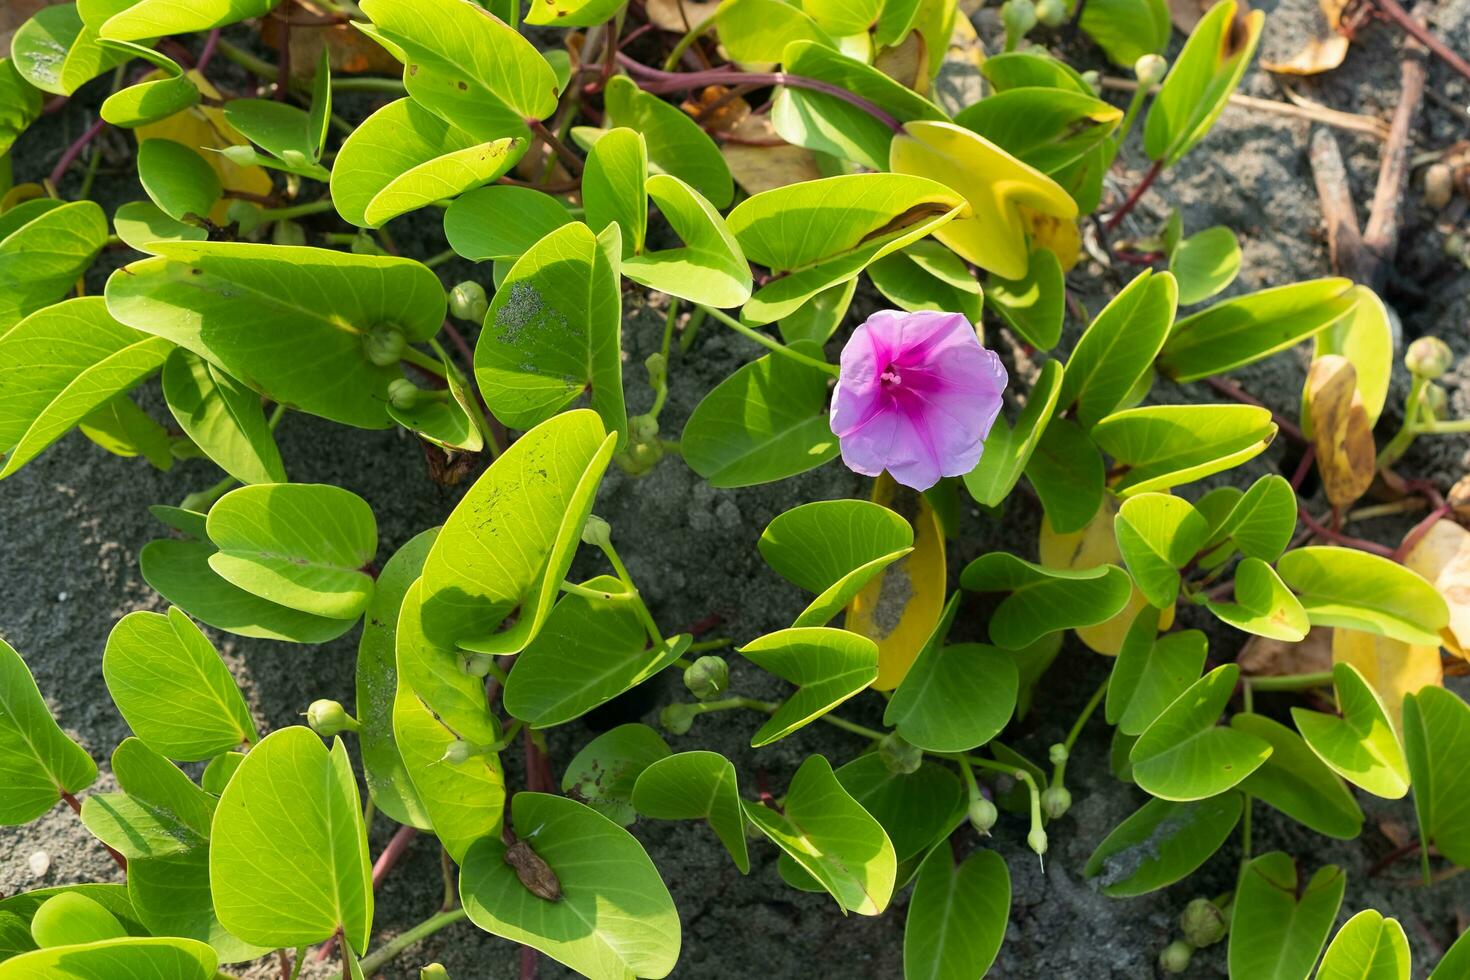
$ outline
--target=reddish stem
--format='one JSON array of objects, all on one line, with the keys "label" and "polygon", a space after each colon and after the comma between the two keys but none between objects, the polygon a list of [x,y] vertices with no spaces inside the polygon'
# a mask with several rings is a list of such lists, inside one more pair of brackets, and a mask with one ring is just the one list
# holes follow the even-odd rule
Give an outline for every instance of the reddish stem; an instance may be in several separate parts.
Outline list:
[{"label": "reddish stem", "polygon": [[1450,513],[1449,505],[1441,504],[1411,529],[1398,547],[1393,553],[1394,560],[1403,563],[1408,554],[1414,549],[1438,522]]},{"label": "reddish stem", "polygon": [[1299,519],[1319,537],[1339,545],[1352,548],[1392,559],[1396,556],[1393,550],[1371,541],[1346,535],[1327,527],[1315,519],[1299,503],[1298,511]]},{"label": "reddish stem", "polygon": [[1150,168],[1121,205],[1108,219],[1104,224],[1104,230],[1109,233],[1116,229],[1126,215],[1131,212],[1164,169],[1164,161],[1160,159],[1153,162]]},{"label": "reddish stem", "polygon": [[284,101],[287,97],[291,68],[291,53],[290,48],[292,23],[288,16],[293,0],[283,0],[276,13],[280,24],[279,44],[280,56],[278,67],[276,89],[273,96],[276,101]]},{"label": "reddish stem", "polygon": [[520,980],[535,980],[538,970],[538,954],[536,950],[528,946],[521,946],[519,976]]},{"label": "reddish stem", "polygon": [[399,828],[374,864],[372,870],[372,883],[375,891],[381,887],[382,883],[404,853],[406,853],[417,833],[416,827],[405,825]]},{"label": "reddish stem", "polygon": [[220,28],[213,28],[207,36],[196,65],[196,70],[202,74],[209,64],[215,53],[221,32]]},{"label": "reddish stem", "polygon": [[1402,6],[1395,0],[1370,0],[1371,4],[1388,19],[1394,22],[1457,72],[1470,80],[1470,62],[1451,49],[1431,31],[1417,20]]},{"label": "reddish stem", "polygon": [[1283,434],[1301,444],[1310,443],[1299,426],[1272,410],[1263,402],[1226,378],[1218,377],[1204,378],[1206,384],[1217,392],[1239,402],[1271,411],[1271,417]]},{"label": "reddish stem", "polygon": [[108,125],[106,121],[99,117],[93,124],[66,149],[49,175],[50,182],[53,187],[58,186],[65,173],[97,135]]},{"label": "reddish stem", "polygon": [[1291,486],[1294,492],[1299,490],[1316,457],[1315,446],[1309,445],[1304,453],[1291,480]]}]

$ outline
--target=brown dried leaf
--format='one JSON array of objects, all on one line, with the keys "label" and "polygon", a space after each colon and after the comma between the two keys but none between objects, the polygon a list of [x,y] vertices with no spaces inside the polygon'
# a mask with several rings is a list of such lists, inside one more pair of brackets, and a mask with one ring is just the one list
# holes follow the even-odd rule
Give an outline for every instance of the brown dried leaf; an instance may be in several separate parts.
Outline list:
[{"label": "brown dried leaf", "polygon": [[719,6],[719,0],[648,0],[645,4],[645,12],[649,22],[659,29],[682,34],[707,20]]},{"label": "brown dried leaf", "polygon": [[[324,47],[328,50],[331,70],[337,74],[380,73],[394,75],[401,73],[401,64],[378,43],[348,23],[301,24],[298,20],[331,19],[331,12],[307,0],[297,0],[291,11],[293,22],[290,31],[290,68],[293,78],[305,78],[313,76]],[[281,46],[282,25],[275,16],[261,19],[261,37],[266,44],[279,52]]]},{"label": "brown dried leaf", "polygon": [[727,86],[713,85],[704,88],[696,98],[686,99],[680,107],[707,130],[715,132],[729,132],[737,128],[751,113],[751,106],[742,96],[730,96],[730,90]]},{"label": "brown dried leaf", "polygon": [[1432,583],[1444,598],[1450,609],[1450,623],[1441,633],[1445,646],[1460,657],[1470,660],[1470,532],[1453,521],[1442,519],[1435,523],[1419,542],[1405,556],[1403,564]]},{"label": "brown dried leaf", "polygon": [[1273,73],[1303,76],[1321,73],[1337,68],[1343,62],[1349,47],[1349,38],[1341,31],[1343,11],[1347,5],[1347,0],[1319,0],[1320,17],[1315,35],[1309,38],[1305,45],[1291,57],[1281,62],[1262,61],[1262,66]]},{"label": "brown dried leaf", "polygon": [[722,141],[721,149],[734,180],[750,195],[771,189],[823,177],[814,155],[808,150],[781,142],[777,145],[758,145],[767,142],[780,140],[767,116],[747,116],[729,135],[746,142]]},{"label": "brown dried leaf", "polygon": [[554,872],[544,859],[540,857],[525,840],[517,840],[508,847],[504,856],[505,863],[512,867],[523,886],[534,895],[546,901],[559,901],[561,897],[559,880]]},{"label": "brown dried leaf", "polygon": [[1376,448],[1372,434],[1372,427],[1357,389],[1356,370],[1348,359],[1339,355],[1326,355],[1315,360],[1309,370],[1306,383],[1306,404],[1311,418],[1318,465],[1328,498],[1335,507],[1343,508],[1356,501],[1371,485],[1376,469]]},{"label": "brown dried leaf", "polygon": [[1328,671],[1332,666],[1332,629],[1325,627],[1311,627],[1305,639],[1297,642],[1290,642],[1253,635],[1244,646],[1237,659],[1243,673],[1250,676],[1277,676]]},{"label": "brown dried leaf", "polygon": [[897,45],[882,49],[874,59],[874,67],[903,85],[925,96],[929,91],[928,54],[927,45],[922,34],[914,29]]}]

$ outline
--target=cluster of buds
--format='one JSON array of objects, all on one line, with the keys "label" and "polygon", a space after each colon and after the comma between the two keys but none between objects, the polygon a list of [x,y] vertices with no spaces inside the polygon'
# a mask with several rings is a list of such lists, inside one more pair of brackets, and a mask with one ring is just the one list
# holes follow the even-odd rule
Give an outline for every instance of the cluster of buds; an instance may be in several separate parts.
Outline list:
[{"label": "cluster of buds", "polygon": [[1184,938],[1172,942],[1159,954],[1159,967],[1164,973],[1181,974],[1189,967],[1194,951],[1220,942],[1228,933],[1228,923],[1224,911],[1219,905],[1207,898],[1197,897],[1188,903],[1180,918],[1180,927]]}]

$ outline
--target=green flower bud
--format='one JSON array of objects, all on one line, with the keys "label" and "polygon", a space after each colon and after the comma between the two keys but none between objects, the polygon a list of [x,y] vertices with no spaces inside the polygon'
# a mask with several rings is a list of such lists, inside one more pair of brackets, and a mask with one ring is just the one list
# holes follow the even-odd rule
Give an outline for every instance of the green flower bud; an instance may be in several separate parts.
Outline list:
[{"label": "green flower bud", "polygon": [[687,734],[691,728],[696,713],[693,705],[685,703],[675,703],[667,706],[660,712],[660,723],[662,727],[671,733],[677,735]]},{"label": "green flower bud", "polygon": [[1149,86],[1161,83],[1167,73],[1168,63],[1165,58],[1157,54],[1150,53],[1142,56],[1135,63],[1133,70],[1140,85]]},{"label": "green flower bud", "polygon": [[1041,807],[1050,819],[1057,819],[1063,816],[1070,808],[1072,801],[1070,792],[1063,786],[1058,785],[1049,787],[1041,793]]},{"label": "green flower bud", "polygon": [[283,163],[290,167],[301,169],[309,166],[311,162],[305,154],[298,150],[292,149],[286,149],[280,154],[280,158]]},{"label": "green flower bud", "polygon": [[451,980],[446,968],[441,964],[436,961],[420,969],[419,980]]},{"label": "green flower bud", "polygon": [[406,378],[397,378],[390,382],[387,391],[390,403],[395,407],[401,410],[410,410],[418,403],[420,389]]},{"label": "green flower bud", "polygon": [[725,659],[715,655],[706,655],[698,658],[683,672],[683,682],[692,695],[702,702],[718,696],[729,688],[729,670]]},{"label": "green flower bud", "polygon": [[1069,754],[1066,746],[1062,743],[1054,743],[1049,748],[1049,761],[1054,765],[1062,765],[1068,760]]},{"label": "green flower bud", "polygon": [[901,775],[910,774],[918,770],[923,763],[923,750],[909,743],[894,731],[879,742],[878,753],[887,770],[892,773]]},{"label": "green flower bud", "polygon": [[664,386],[667,376],[667,360],[661,352],[655,352],[647,357],[644,362],[649,378],[649,386],[656,390]]},{"label": "green flower bud", "polygon": [[224,157],[236,166],[245,167],[255,166],[258,161],[258,155],[253,146],[241,144],[242,145],[234,145],[224,148],[221,152]]},{"label": "green flower bud", "polygon": [[1448,398],[1446,390],[1440,385],[1430,382],[1423,389],[1420,396],[1426,410],[1433,419],[1443,420],[1448,417]]},{"label": "green flower bud", "polygon": [[384,250],[372,236],[365,231],[361,231],[354,238],[350,246],[350,251],[355,254],[372,255],[382,255],[386,254]]},{"label": "green flower bud", "polygon": [[467,675],[483,678],[489,674],[494,664],[494,656],[489,654],[471,653],[464,656],[462,663],[462,668]]},{"label": "green flower bud", "polygon": [[310,704],[305,714],[309,727],[318,734],[325,737],[330,737],[346,731],[358,731],[361,725],[336,701],[328,699],[319,699]]},{"label": "green flower bud", "polygon": [[1410,344],[1404,359],[1405,366],[1414,374],[1428,380],[1434,380],[1443,375],[1454,362],[1454,356],[1448,345],[1437,337],[1425,336],[1417,339]]},{"label": "green flower bud", "polygon": [[306,244],[306,234],[304,229],[299,223],[288,220],[278,220],[273,223],[272,232],[272,240],[274,244],[286,246],[302,246]]},{"label": "green flower bud", "polygon": [[1053,28],[1061,26],[1066,20],[1068,16],[1066,7],[1062,0],[1035,0],[1035,11],[1038,21],[1045,26]]},{"label": "green flower bud", "polygon": [[1174,974],[1181,974],[1187,969],[1193,953],[1193,948],[1186,942],[1182,940],[1175,940],[1161,952],[1158,962],[1160,969],[1167,973]]},{"label": "green flower bud", "polygon": [[994,803],[980,795],[971,801],[968,810],[968,818],[975,831],[984,836],[989,836],[990,830],[995,824],[998,818],[998,811]]},{"label": "green flower bud", "polygon": [[449,764],[462,764],[474,756],[480,754],[476,746],[464,740],[456,740],[449,743],[440,761]]},{"label": "green flower bud", "polygon": [[1207,898],[1199,897],[1189,902],[1180,918],[1181,929],[1188,943],[1197,948],[1201,948],[1218,943],[1227,933],[1227,924],[1223,911],[1213,902]]},{"label": "green flower bud", "polygon": [[377,325],[363,335],[363,343],[366,356],[375,366],[390,366],[399,362],[406,344],[406,338],[400,330],[388,325]]},{"label": "green flower bud", "polygon": [[609,547],[611,543],[611,527],[608,521],[594,514],[589,514],[581,534],[582,543],[599,547]]},{"label": "green flower bud", "polygon": [[1032,0],[1007,0],[1002,4],[1001,11],[1002,21],[1006,31],[1008,41],[1013,38],[1018,39],[1024,36],[1037,25],[1037,9]]},{"label": "green flower bud", "polygon": [[1028,846],[1039,856],[1044,856],[1048,847],[1048,837],[1044,829],[1039,826],[1034,826],[1028,834],[1027,839]]},{"label": "green flower bud", "polygon": [[631,417],[629,421],[629,434],[631,440],[641,443],[647,443],[656,442],[660,431],[657,420],[648,415],[644,414]]},{"label": "green flower bud", "polygon": [[451,314],[459,319],[476,323],[483,323],[488,312],[489,304],[485,290],[478,282],[472,281],[459,282],[449,293],[449,306]]}]

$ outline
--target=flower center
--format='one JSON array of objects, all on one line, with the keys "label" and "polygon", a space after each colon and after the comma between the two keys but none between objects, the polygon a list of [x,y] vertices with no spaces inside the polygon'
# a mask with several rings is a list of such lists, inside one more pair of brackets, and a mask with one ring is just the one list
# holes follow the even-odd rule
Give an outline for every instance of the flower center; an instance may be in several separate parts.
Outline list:
[{"label": "flower center", "polygon": [[900,386],[902,382],[901,376],[895,365],[889,364],[881,373],[879,377],[880,384],[886,389],[892,389]]}]

